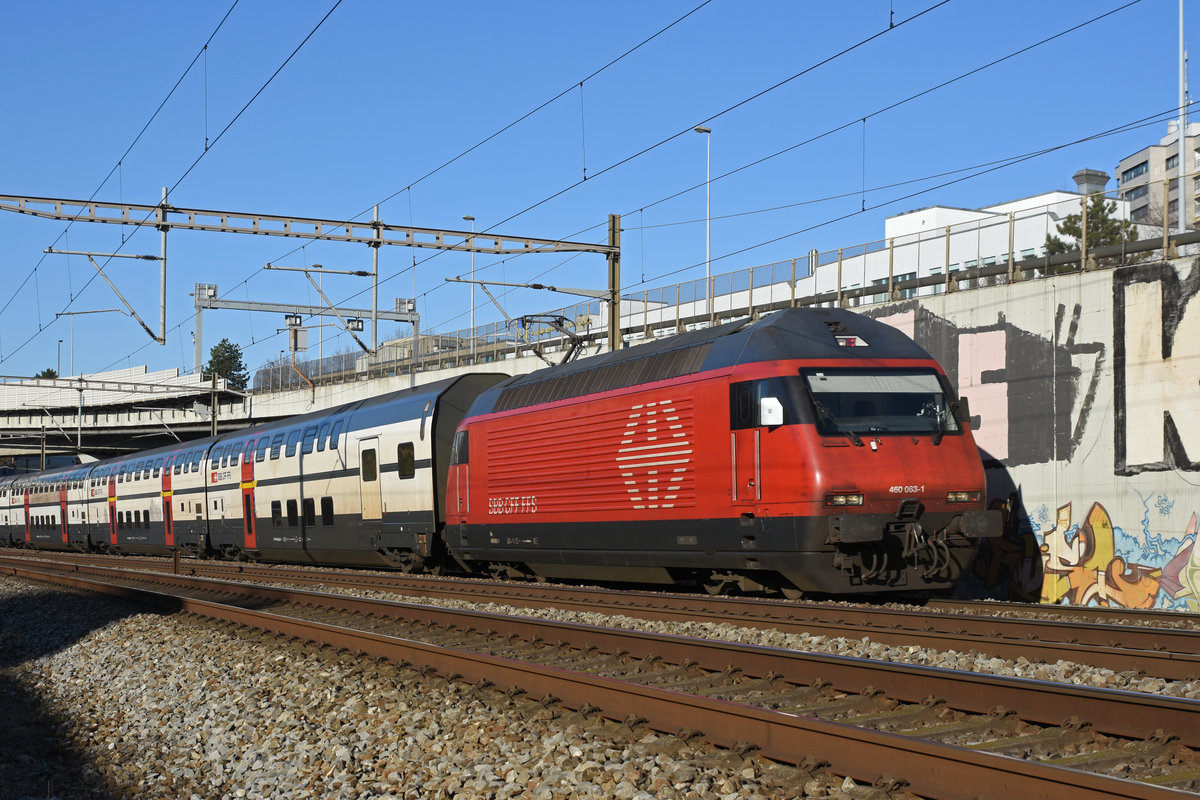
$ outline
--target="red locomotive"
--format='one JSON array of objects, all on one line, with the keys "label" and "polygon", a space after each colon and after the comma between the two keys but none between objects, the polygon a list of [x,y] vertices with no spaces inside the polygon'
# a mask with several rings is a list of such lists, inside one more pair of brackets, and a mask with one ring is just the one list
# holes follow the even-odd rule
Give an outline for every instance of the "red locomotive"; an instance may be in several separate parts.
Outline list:
[{"label": "red locomotive", "polygon": [[981,537],[1000,535],[999,513],[984,509],[985,477],[964,413],[937,362],[898,330],[843,310],[791,309],[755,322],[733,323],[511,379],[487,390],[472,406],[456,434],[447,490],[446,542],[450,552],[469,569],[552,578],[661,583],[698,582],[713,592],[731,589],[801,593],[869,593],[951,588],[972,557]]}]

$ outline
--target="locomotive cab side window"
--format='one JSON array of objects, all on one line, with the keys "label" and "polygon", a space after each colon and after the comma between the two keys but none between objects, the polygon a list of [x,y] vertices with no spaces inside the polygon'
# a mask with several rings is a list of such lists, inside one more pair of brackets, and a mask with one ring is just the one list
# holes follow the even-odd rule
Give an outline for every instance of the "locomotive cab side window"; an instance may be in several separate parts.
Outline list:
[{"label": "locomotive cab side window", "polygon": [[730,384],[730,426],[732,430],[769,426],[790,425],[810,421],[811,414],[804,413],[806,402],[803,380],[797,376],[779,376]]},{"label": "locomotive cab side window", "polygon": [[469,453],[469,431],[464,429],[455,433],[453,440],[450,461],[450,465],[459,465],[468,463]]},{"label": "locomotive cab side window", "polygon": [[412,479],[415,475],[415,450],[412,442],[401,443],[397,447],[397,470],[398,476],[402,479]]}]

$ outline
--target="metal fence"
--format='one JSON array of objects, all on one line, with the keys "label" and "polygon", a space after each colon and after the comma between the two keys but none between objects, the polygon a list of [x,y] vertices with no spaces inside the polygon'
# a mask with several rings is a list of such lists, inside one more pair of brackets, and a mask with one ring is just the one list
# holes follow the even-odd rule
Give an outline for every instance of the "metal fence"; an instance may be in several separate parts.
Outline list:
[{"label": "metal fence", "polygon": [[[973,217],[883,239],[735,271],[700,279],[621,295],[621,339],[629,345],[742,317],[753,317],[787,306],[818,305],[853,307],[1036,278],[1074,269],[1107,268],[1155,256],[1172,257],[1177,247],[1200,240],[1194,232],[1164,237],[1161,227],[1132,226],[1136,235],[1095,248],[1082,242],[1071,252],[1049,255],[1045,245],[1066,215],[1084,213],[1085,198],[1064,193],[1050,204],[992,212],[938,209],[947,214]],[[387,343],[374,355],[352,352],[296,363],[301,371],[318,384],[496,362],[538,353],[549,363],[557,363],[576,340],[601,343],[607,336],[608,304],[593,299],[539,315],[561,318],[570,335],[543,323],[524,328],[498,322],[441,334],[422,334],[417,343],[410,339]],[[252,385],[257,392],[299,388],[305,384],[286,358],[258,369]],[[1125,219],[1124,203],[1117,202],[1117,219]]]}]

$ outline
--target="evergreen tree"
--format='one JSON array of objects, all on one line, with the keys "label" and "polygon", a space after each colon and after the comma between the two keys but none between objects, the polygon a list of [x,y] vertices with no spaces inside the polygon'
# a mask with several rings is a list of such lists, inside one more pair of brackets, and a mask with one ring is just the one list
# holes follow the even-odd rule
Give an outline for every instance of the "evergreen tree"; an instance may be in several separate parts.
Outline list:
[{"label": "evergreen tree", "polygon": [[53,379],[58,377],[58,374],[56,370],[52,368],[47,368],[32,376],[36,379]]},{"label": "evergreen tree", "polygon": [[226,379],[229,387],[241,390],[246,388],[248,380],[248,373],[243,361],[241,347],[226,338],[224,338],[211,348],[209,361],[204,367],[204,372],[208,374],[216,373],[220,377]]},{"label": "evergreen tree", "polygon": [[[1138,240],[1138,231],[1136,223],[1115,218],[1116,206],[1115,201],[1105,199],[1101,193],[1090,195],[1087,208],[1087,246],[1089,251],[1096,247]],[[1048,234],[1045,243],[1046,253],[1053,255],[1080,250],[1082,233],[1082,213],[1067,215],[1057,227],[1058,236]],[[1063,271],[1077,268],[1077,265],[1064,265],[1052,271]],[[1059,236],[1068,237],[1072,241],[1066,241]]]}]

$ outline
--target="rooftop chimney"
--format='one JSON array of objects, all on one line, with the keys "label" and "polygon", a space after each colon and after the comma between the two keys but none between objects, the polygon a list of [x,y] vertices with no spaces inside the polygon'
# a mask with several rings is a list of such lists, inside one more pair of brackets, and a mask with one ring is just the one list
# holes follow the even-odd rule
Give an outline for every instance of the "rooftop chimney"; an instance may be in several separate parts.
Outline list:
[{"label": "rooftop chimney", "polygon": [[1110,179],[1108,174],[1101,170],[1083,169],[1074,174],[1073,178],[1077,184],[1079,193],[1086,196],[1097,193],[1103,193]]}]

